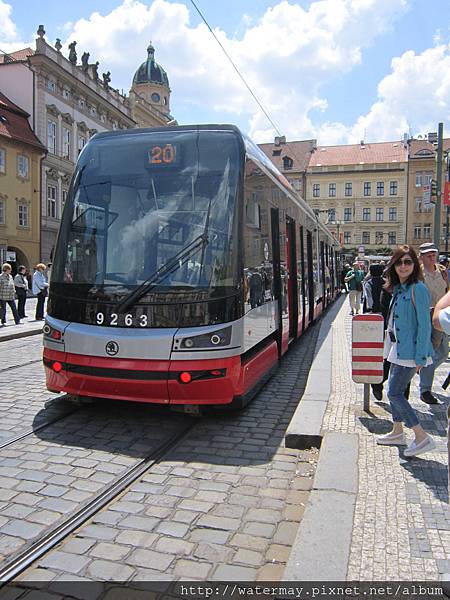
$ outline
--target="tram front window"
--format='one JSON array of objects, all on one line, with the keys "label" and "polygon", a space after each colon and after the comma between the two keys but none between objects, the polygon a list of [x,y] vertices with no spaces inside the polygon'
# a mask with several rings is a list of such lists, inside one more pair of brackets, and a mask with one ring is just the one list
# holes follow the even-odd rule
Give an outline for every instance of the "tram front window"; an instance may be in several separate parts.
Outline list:
[{"label": "tram front window", "polygon": [[[74,181],[73,191],[65,208],[51,280],[56,283],[116,287],[117,292],[128,293],[147,280],[174,257],[181,254],[183,258],[157,285],[158,290],[230,287],[236,286],[235,212],[238,171],[238,144],[235,136],[225,133],[218,135],[208,131],[166,133],[161,143],[161,133],[124,136],[94,140],[81,155]],[[177,159],[166,163],[149,164],[150,148],[174,148]],[[185,257],[183,250],[204,233],[207,225],[207,241]]]}]

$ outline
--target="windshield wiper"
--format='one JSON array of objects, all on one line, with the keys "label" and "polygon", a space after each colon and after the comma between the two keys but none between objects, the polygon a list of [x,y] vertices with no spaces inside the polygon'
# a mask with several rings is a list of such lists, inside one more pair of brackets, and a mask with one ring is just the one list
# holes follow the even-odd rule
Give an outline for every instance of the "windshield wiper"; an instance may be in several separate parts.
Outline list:
[{"label": "windshield wiper", "polygon": [[152,288],[159,284],[162,279],[179,268],[200,248],[202,248],[201,265],[201,270],[203,270],[204,254],[205,249],[209,241],[208,235],[212,202],[212,198],[210,198],[203,232],[175,255],[166,263],[154,272],[141,284],[132,292],[130,293],[117,304],[116,309],[119,312],[123,312],[138,301]]}]

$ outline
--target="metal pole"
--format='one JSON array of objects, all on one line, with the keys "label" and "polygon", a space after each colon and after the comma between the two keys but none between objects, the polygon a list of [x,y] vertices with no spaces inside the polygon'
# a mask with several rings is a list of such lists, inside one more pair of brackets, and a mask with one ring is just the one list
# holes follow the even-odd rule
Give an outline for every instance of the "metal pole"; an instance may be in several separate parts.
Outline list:
[{"label": "metal pole", "polygon": [[365,382],[364,387],[363,406],[363,410],[366,412],[370,412],[370,384],[366,383]]},{"label": "metal pole", "polygon": [[[446,215],[445,246],[445,250],[446,256],[448,256],[449,236],[449,230],[450,210],[450,206],[446,205]],[[450,156],[448,151],[446,154],[447,179],[446,177],[446,182],[450,182]]]},{"label": "metal pole", "polygon": [[437,186],[437,196],[435,206],[434,233],[434,243],[439,251],[441,238],[440,231],[441,210],[442,170],[443,146],[443,123],[441,122],[438,126],[438,136],[437,159],[436,180]]}]

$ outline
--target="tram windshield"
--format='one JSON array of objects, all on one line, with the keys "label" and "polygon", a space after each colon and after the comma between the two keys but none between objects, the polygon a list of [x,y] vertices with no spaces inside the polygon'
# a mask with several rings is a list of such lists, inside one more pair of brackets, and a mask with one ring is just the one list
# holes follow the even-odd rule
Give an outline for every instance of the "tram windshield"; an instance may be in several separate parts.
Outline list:
[{"label": "tram windshield", "polygon": [[[145,132],[94,139],[84,150],[79,160],[72,189],[64,211],[52,273],[52,283],[115,287],[125,295],[142,285],[177,256],[183,256],[155,285],[160,292],[167,288],[183,290],[234,287],[237,281],[236,198],[239,169],[239,141],[231,131],[191,131]],[[205,234],[205,243],[195,245],[195,240]],[[191,245],[195,246],[192,251],[184,252]]]}]

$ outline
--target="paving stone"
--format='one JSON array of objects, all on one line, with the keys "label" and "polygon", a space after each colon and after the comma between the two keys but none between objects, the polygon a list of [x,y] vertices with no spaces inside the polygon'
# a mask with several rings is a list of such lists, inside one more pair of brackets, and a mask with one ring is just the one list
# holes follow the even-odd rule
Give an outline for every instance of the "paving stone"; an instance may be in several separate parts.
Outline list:
[{"label": "paving stone", "polygon": [[193,553],[193,557],[210,561],[215,564],[226,563],[230,561],[234,551],[226,546],[207,542],[200,542],[194,549]]},{"label": "paving stone", "polygon": [[176,556],[150,550],[139,549],[134,551],[131,555],[126,558],[126,563],[135,566],[150,567],[154,570],[165,573],[175,558]]},{"label": "paving stone", "polygon": [[152,531],[155,526],[158,525],[159,521],[158,519],[151,517],[132,516],[128,516],[120,522],[121,528],[141,530],[149,532]]},{"label": "paving stone", "polygon": [[214,528],[222,530],[236,530],[240,527],[240,523],[239,519],[226,518],[222,517],[216,517],[209,515],[204,515],[199,518],[198,523],[200,527]]},{"label": "paving stone", "polygon": [[266,538],[271,538],[277,528],[273,525],[264,523],[259,523],[249,522],[245,524],[243,529],[243,533],[248,535]]},{"label": "paving stone", "polygon": [[0,531],[5,534],[12,536],[20,537],[24,539],[31,539],[39,535],[43,531],[44,527],[33,523],[28,523],[21,520],[13,519],[3,526]]},{"label": "paving stone", "polygon": [[29,515],[28,520],[46,525],[51,525],[57,522],[62,515],[62,514],[57,512],[45,510],[36,511]]},{"label": "paving stone", "polygon": [[80,572],[88,563],[89,559],[83,556],[80,556],[76,554],[67,553],[62,551],[55,551],[41,558],[40,565],[48,568],[76,574]]},{"label": "paving stone", "polygon": [[86,554],[91,547],[96,543],[95,540],[90,539],[86,538],[80,538],[76,537],[64,543],[63,548],[64,552],[74,554],[78,554],[82,555]]},{"label": "paving stone", "polygon": [[133,569],[129,566],[103,560],[95,560],[90,563],[87,569],[87,574],[95,580],[112,581],[125,581],[129,580],[133,573]]},{"label": "paving stone", "polygon": [[173,537],[179,538],[184,537],[189,529],[188,525],[181,523],[174,522],[170,521],[162,522],[156,527],[155,532],[159,533]]},{"label": "paving stone", "polygon": [[230,543],[231,546],[236,546],[242,548],[254,550],[263,553],[266,549],[269,542],[266,538],[238,533],[231,538]]},{"label": "paving stone", "polygon": [[196,528],[191,531],[188,539],[194,542],[209,542],[215,544],[225,544],[230,537],[230,532],[226,531],[222,531],[215,529],[200,528]]},{"label": "paving stone", "polygon": [[256,567],[260,566],[263,561],[263,557],[260,552],[257,552],[246,549],[241,549],[237,551],[231,562]]},{"label": "paving stone", "polygon": [[244,517],[245,521],[252,521],[266,523],[275,524],[281,520],[279,512],[274,510],[268,509],[260,509],[250,508],[246,513]]},{"label": "paving stone", "polygon": [[89,555],[93,557],[107,560],[112,561],[120,561],[130,552],[130,548],[126,546],[123,546],[117,543],[112,544],[104,542],[97,544],[89,550]]},{"label": "paving stone", "polygon": [[156,551],[172,554],[179,555],[190,555],[195,545],[184,540],[173,538],[163,537],[158,540],[154,546]]},{"label": "paving stone", "polygon": [[221,565],[214,570],[213,576],[214,580],[221,581],[254,581],[257,571],[256,569],[238,566],[230,565]]},{"label": "paving stone", "polygon": [[291,522],[285,522],[280,523],[277,528],[276,532],[274,536],[273,541],[277,544],[292,546],[295,540],[297,532],[297,527]]},{"label": "paving stone", "polygon": [[129,546],[136,547],[149,548],[154,542],[158,537],[156,534],[133,530],[122,530],[116,539],[116,542],[120,544],[131,545]]},{"label": "paving stone", "polygon": [[68,500],[64,500],[60,498],[48,498],[39,502],[39,506],[44,509],[46,509],[57,512],[66,513],[73,511],[77,508],[77,504],[74,502]]}]

